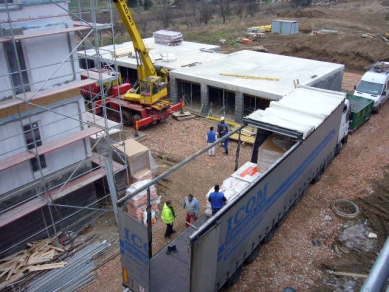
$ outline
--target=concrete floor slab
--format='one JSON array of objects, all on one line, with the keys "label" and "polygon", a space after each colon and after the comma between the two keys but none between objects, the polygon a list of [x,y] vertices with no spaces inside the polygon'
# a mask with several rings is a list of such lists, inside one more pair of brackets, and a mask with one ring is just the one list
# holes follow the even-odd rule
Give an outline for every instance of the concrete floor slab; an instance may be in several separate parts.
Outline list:
[{"label": "concrete floor slab", "polygon": [[[342,74],[345,65],[299,58],[259,52],[244,50],[238,52],[227,55],[223,58],[216,60],[205,62],[198,66],[178,69],[171,72],[171,77],[185,81],[205,84],[219,88],[272,100],[278,100],[295,89],[294,82],[296,80],[302,85],[311,86],[337,73]],[[241,75],[241,77],[220,75],[227,74]]]},{"label": "concrete floor slab", "polygon": [[[216,45],[212,45],[197,43],[183,41],[180,45],[171,46],[156,44],[155,45],[154,38],[147,38],[143,40],[146,47],[150,49],[150,53],[152,60],[156,66],[160,66],[172,70],[180,69],[183,67],[187,67],[201,64],[223,58],[227,55],[219,53],[220,47]],[[135,69],[136,71],[136,60],[132,42],[127,42],[113,46],[114,45],[100,47],[99,52],[106,61],[114,62],[119,66]],[[91,49],[84,51],[79,51],[77,55],[81,58],[86,57],[93,60],[97,50]],[[120,57],[115,57],[113,52],[119,53]],[[133,57],[128,57],[129,53],[131,53]]]}]

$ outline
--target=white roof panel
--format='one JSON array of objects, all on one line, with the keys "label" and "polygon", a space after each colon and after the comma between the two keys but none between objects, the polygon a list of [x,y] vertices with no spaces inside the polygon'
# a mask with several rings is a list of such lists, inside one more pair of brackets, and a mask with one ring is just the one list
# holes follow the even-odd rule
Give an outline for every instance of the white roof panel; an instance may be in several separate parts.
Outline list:
[{"label": "white roof panel", "polygon": [[272,101],[267,109],[263,110],[257,110],[245,118],[254,121],[263,123],[275,127],[279,127],[284,129],[301,133],[303,138],[304,139],[326,119],[346,98],[346,93],[325,90],[308,87],[300,86],[290,93],[286,95],[278,101]]}]

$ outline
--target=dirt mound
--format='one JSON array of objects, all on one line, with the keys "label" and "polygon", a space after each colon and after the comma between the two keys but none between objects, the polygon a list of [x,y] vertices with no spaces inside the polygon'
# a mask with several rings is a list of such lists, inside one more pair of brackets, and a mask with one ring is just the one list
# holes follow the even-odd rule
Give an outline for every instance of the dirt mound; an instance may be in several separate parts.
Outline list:
[{"label": "dirt mound", "polygon": [[[389,234],[389,170],[387,166],[385,175],[383,179],[375,182],[373,190],[366,190],[366,194],[373,194],[359,198],[356,202],[361,211],[356,225],[366,225],[366,228],[377,235],[377,239],[369,239],[375,241],[371,249],[367,250],[360,246],[355,245],[351,247],[339,239],[335,243],[338,247],[334,250],[338,250],[337,257],[330,259],[321,259],[320,264],[323,269],[337,272],[341,272],[363,274],[369,274],[373,263],[384,244]],[[341,283],[339,278],[330,275],[325,282],[320,291],[327,291],[328,287],[337,288],[341,286],[354,287],[361,287],[364,281],[353,278],[348,279],[347,284],[344,282]],[[364,234],[356,236],[361,240],[367,235],[368,231],[364,230]],[[339,247],[345,252],[342,252]]]},{"label": "dirt mound", "polygon": [[325,13],[322,12],[317,10],[291,10],[287,11],[284,11],[277,14],[277,17],[288,18],[321,18],[325,17]]},{"label": "dirt mound", "polygon": [[382,6],[389,6],[389,1],[387,0],[380,3]]},{"label": "dirt mound", "polygon": [[380,39],[375,37],[370,37],[364,38],[359,35],[351,36],[342,36],[334,34],[321,34],[317,35],[306,35],[304,38],[294,39],[288,42],[283,46],[275,47],[269,52],[285,55],[317,60],[336,63],[345,64],[347,70],[365,71],[366,67],[379,60],[389,58],[389,53],[388,44]]}]

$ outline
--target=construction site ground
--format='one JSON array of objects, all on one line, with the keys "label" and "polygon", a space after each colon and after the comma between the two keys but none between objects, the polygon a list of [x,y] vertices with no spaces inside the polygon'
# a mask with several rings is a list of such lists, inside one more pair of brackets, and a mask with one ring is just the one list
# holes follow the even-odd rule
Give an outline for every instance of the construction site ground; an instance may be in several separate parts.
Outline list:
[{"label": "construction site ground", "polygon": [[[320,182],[310,187],[308,193],[291,212],[270,243],[262,246],[259,256],[254,263],[244,266],[241,278],[229,291],[279,291],[288,286],[300,291],[358,291],[389,234],[389,125],[389,102],[365,124],[350,136],[347,144],[326,170]],[[389,25],[389,1],[340,1],[336,5],[289,11],[276,15],[266,16],[270,18],[296,19],[305,33],[285,36],[268,34],[265,40],[255,44],[241,46],[222,45],[223,52],[245,49],[261,44],[273,53],[345,64],[346,70],[343,81],[343,91],[351,92],[360,79],[366,66],[376,61],[389,58],[389,43],[375,35],[385,33]],[[184,230],[185,212],[181,206],[184,197],[191,193],[198,199],[201,205],[201,214],[205,211],[206,200],[204,195],[216,184],[221,184],[234,170],[237,146],[236,141],[231,141],[229,155],[224,154],[219,146],[215,157],[204,154],[161,181],[157,186],[158,195],[162,195],[162,204],[168,199],[172,200],[177,212],[175,227],[178,233]],[[150,148],[158,166],[158,175],[206,146],[205,134],[211,125],[216,125],[216,121],[196,116],[191,120],[179,121],[170,116],[166,121],[141,130],[146,137],[140,142]],[[103,265],[97,271],[97,280],[87,287],[83,291],[122,291],[120,258],[117,247],[117,256]],[[90,231],[117,243],[118,234],[113,214],[109,213],[96,221]],[[350,221],[339,218],[330,207],[335,198],[352,200],[361,209],[358,217]],[[164,237],[165,225],[159,219],[153,226],[153,254],[169,242]],[[251,145],[246,143],[240,147],[239,166],[250,159]],[[338,31],[330,33],[308,34],[312,29]],[[134,134],[133,129],[126,128],[127,136]]]}]

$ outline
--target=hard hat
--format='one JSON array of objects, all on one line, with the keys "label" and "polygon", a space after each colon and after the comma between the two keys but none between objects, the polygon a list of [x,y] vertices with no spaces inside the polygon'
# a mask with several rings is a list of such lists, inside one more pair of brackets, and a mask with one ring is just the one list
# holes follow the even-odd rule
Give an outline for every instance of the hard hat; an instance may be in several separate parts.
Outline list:
[{"label": "hard hat", "polygon": [[222,117],[221,116],[221,120],[224,120],[226,118]]}]

